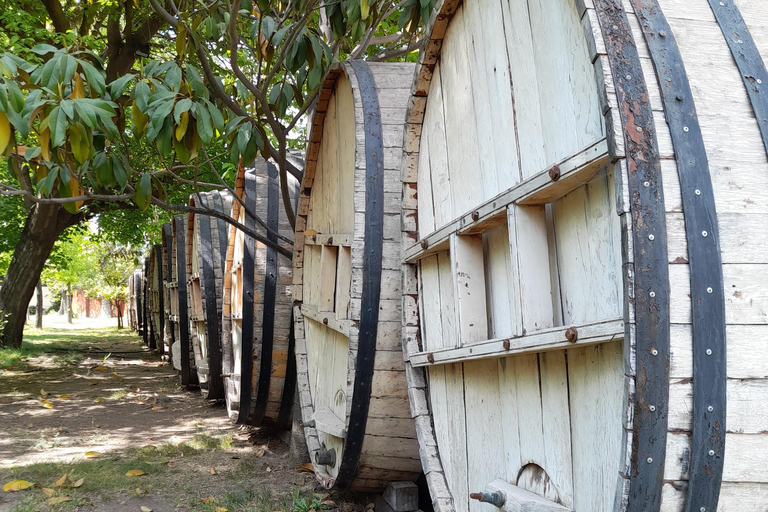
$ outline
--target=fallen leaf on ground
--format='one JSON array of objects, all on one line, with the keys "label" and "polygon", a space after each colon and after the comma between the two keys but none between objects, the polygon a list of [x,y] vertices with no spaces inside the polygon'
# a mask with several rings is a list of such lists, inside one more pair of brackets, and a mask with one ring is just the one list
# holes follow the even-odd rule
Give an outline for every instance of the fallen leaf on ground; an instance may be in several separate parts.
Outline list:
[{"label": "fallen leaf on ground", "polygon": [[13,480],[3,485],[3,492],[14,492],[26,489],[33,487],[35,483],[23,480]]},{"label": "fallen leaf on ground", "polygon": [[47,392],[43,389],[41,389],[40,392],[41,395],[44,396],[48,396],[49,393]]},{"label": "fallen leaf on ground", "polygon": [[115,379],[119,378],[119,377],[118,373],[114,372],[112,374],[112,378]]},{"label": "fallen leaf on ground", "polygon": [[100,397],[94,400],[95,403],[104,402],[106,398]]},{"label": "fallen leaf on ground", "polygon": [[214,499],[213,497],[208,497],[204,498],[201,498],[201,501],[206,504],[210,504],[213,503]]},{"label": "fallen leaf on ground", "polygon": [[105,366],[98,366],[92,369],[102,371],[106,371],[109,369]]},{"label": "fallen leaf on ground", "polygon": [[215,507],[215,512],[230,512],[230,510],[224,507]]},{"label": "fallen leaf on ground", "polygon": [[151,508],[145,506],[141,506],[140,508],[142,512],[153,512]]},{"label": "fallen leaf on ground", "polygon": [[135,470],[131,470],[126,473],[126,476],[132,477],[135,476],[141,476],[146,474],[145,472],[139,469],[133,469]]},{"label": "fallen leaf on ground", "polygon": [[89,452],[85,452],[84,457],[89,458],[97,458],[102,456],[103,455],[99,452],[95,451],[87,451]]},{"label": "fallen leaf on ground", "polygon": [[312,472],[313,474],[314,470],[313,466],[310,462],[305,464],[296,466],[296,470],[301,473],[304,472]]},{"label": "fallen leaf on ground", "polygon": [[61,487],[66,482],[67,476],[65,473],[59,480],[57,480],[53,485],[53,487]]},{"label": "fallen leaf on ground", "polygon": [[64,399],[69,399],[73,397],[69,394],[59,394],[61,395],[56,395],[57,398]]},{"label": "fallen leaf on ground", "polygon": [[217,473],[214,467],[210,467],[209,470],[210,474],[214,475],[218,474]]},{"label": "fallen leaf on ground", "polygon": [[321,502],[321,505],[330,507],[331,508],[336,508],[337,506],[335,502],[331,500],[325,500]]},{"label": "fallen leaf on ground", "polygon": [[42,492],[47,495],[50,496],[51,496],[56,492],[52,489],[48,488],[42,488]]},{"label": "fallen leaf on ground", "polygon": [[48,500],[49,505],[55,505],[63,502],[72,501],[71,497],[62,496],[60,497],[53,497]]},{"label": "fallen leaf on ground", "polygon": [[161,410],[168,409],[168,406],[154,406],[150,409],[153,410]]},{"label": "fallen leaf on ground", "polygon": [[31,428],[29,429],[33,428],[33,424],[32,423],[28,423],[30,424],[27,424],[27,428]]},{"label": "fallen leaf on ground", "polygon": [[84,478],[82,478],[80,479],[71,485],[71,487],[76,488],[80,487],[82,486],[84,482]]},{"label": "fallen leaf on ground", "polygon": [[43,400],[42,402],[42,406],[45,408],[50,409],[54,408],[54,406],[46,400]]}]

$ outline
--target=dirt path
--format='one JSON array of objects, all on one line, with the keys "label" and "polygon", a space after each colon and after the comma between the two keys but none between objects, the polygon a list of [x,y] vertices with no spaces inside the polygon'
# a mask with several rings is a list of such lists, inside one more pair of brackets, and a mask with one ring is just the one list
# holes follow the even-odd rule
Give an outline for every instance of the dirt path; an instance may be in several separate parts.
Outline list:
[{"label": "dirt path", "polygon": [[[289,460],[288,447],[266,433],[234,427],[227,418],[223,406],[206,403],[198,393],[181,389],[176,372],[157,355],[147,351],[133,333],[87,328],[81,329],[52,329],[27,338],[32,347],[44,350],[0,371],[0,484],[19,478],[39,484],[34,489],[0,493],[0,511],[79,510],[140,511],[142,506],[158,512],[174,510],[247,511],[264,512],[337,508],[333,500],[343,501],[345,510],[359,509],[349,498],[318,494],[312,473],[301,473]],[[54,483],[66,472],[68,485],[85,478],[80,487],[54,487]],[[131,468],[146,472],[144,476],[130,477],[125,475]],[[96,457],[85,456],[89,452],[98,452]]]}]

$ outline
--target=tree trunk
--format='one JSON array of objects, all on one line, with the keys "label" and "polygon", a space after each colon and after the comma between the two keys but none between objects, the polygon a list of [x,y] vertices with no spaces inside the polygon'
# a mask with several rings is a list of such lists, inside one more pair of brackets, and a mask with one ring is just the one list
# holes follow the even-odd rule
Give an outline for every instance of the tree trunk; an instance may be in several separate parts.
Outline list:
[{"label": "tree trunk", "polygon": [[124,306],[123,302],[119,299],[118,299],[116,300],[115,301],[115,307],[117,311],[118,329],[122,329],[123,327],[123,320]]},{"label": "tree trunk", "polygon": [[67,299],[66,290],[62,290],[60,293],[60,304],[58,314],[63,316],[64,315],[66,311]]},{"label": "tree trunk", "polygon": [[[73,304],[73,297],[70,283],[67,286],[67,322],[72,325],[73,321],[73,310],[72,312]],[[87,312],[86,315],[87,317]]]},{"label": "tree trunk", "polygon": [[37,288],[37,295],[36,316],[36,320],[35,325],[37,329],[43,329],[43,293],[42,282],[38,279]]},{"label": "tree trunk", "polygon": [[49,204],[38,204],[32,208],[27,218],[0,292],[0,347],[20,347],[27,313],[27,306],[31,300],[45,263],[58,237],[64,229],[82,220],[83,215],[71,215],[59,205]]}]

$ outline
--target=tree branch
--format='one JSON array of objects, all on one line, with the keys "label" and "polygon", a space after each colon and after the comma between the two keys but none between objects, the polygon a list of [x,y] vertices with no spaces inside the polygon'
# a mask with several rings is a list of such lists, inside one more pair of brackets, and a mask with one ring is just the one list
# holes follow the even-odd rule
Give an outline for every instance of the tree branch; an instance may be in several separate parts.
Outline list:
[{"label": "tree branch", "polygon": [[52,22],[55,31],[59,33],[65,33],[69,28],[69,22],[64,13],[61,3],[57,0],[43,0],[42,2],[47,10]]}]

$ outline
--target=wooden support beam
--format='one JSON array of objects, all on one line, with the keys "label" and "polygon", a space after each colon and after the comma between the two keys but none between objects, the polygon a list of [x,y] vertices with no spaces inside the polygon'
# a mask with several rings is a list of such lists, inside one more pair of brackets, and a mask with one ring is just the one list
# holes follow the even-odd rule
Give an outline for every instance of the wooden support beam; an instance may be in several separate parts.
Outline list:
[{"label": "wooden support beam", "polygon": [[350,320],[337,319],[334,312],[322,312],[318,311],[317,307],[307,304],[301,304],[301,311],[304,317],[324,325],[329,328],[342,334],[345,336],[349,337]]}]

